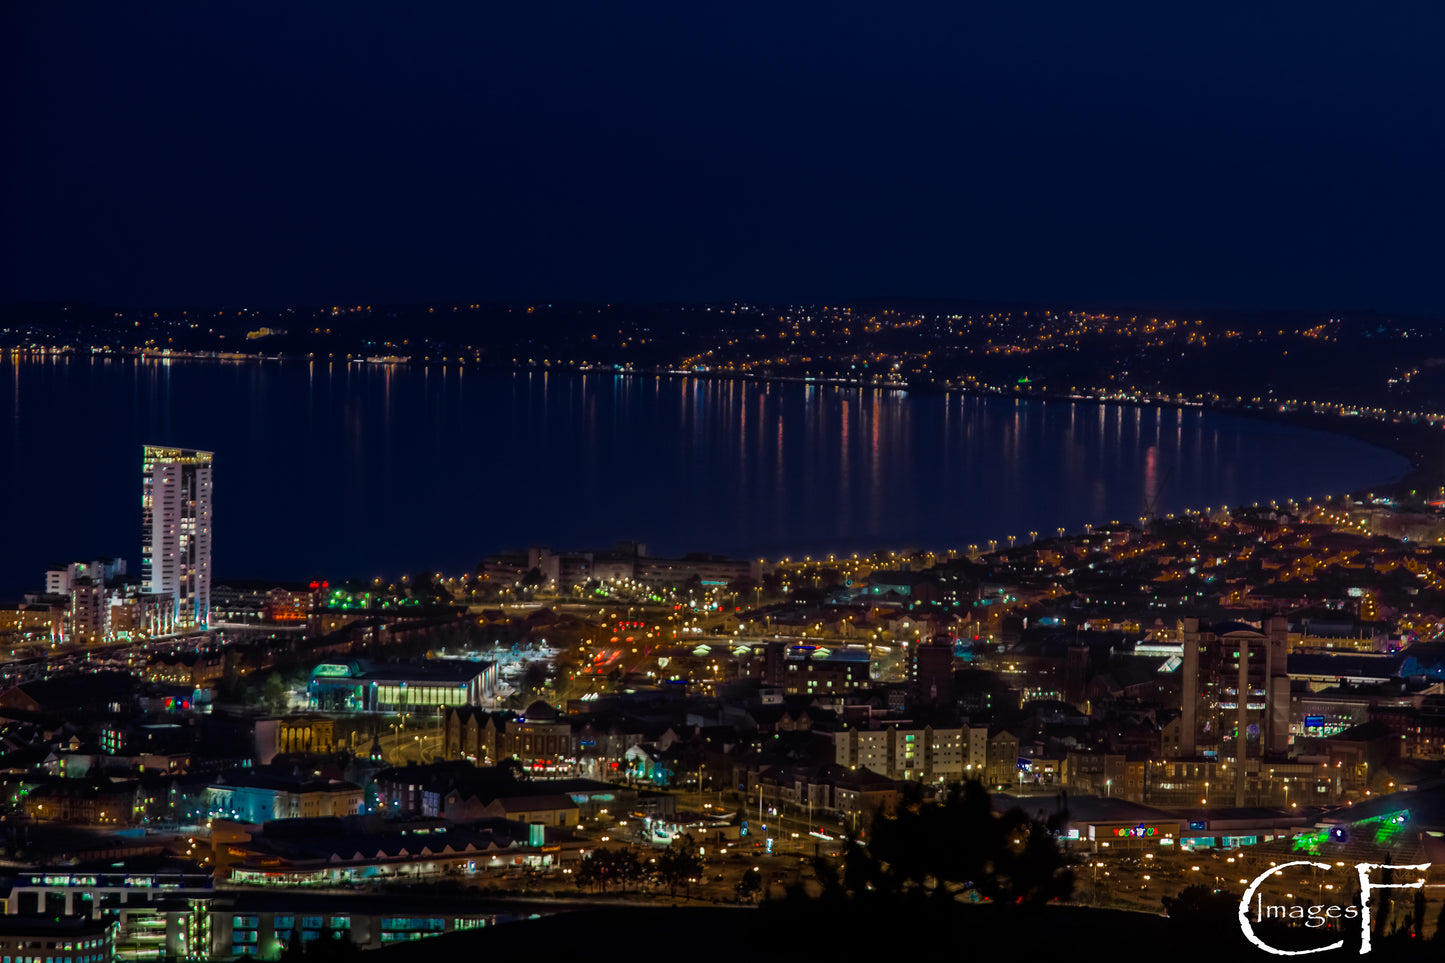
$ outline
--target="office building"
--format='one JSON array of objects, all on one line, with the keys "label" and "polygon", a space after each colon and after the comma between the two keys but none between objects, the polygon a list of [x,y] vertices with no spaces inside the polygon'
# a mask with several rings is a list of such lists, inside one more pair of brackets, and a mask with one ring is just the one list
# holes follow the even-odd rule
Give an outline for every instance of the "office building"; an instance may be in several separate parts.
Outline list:
[{"label": "office building", "polygon": [[173,601],[176,628],[205,627],[209,622],[209,600],[211,579],[212,453],[159,446],[145,446],[143,456],[142,591],[167,596]]}]

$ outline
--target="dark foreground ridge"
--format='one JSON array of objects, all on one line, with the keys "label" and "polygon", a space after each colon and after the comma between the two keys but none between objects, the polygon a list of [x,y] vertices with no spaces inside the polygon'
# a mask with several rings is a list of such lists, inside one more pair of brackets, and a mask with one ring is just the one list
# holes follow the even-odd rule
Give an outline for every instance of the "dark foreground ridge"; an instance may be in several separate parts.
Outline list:
[{"label": "dark foreground ridge", "polygon": [[[690,907],[626,908],[586,910],[444,936],[380,951],[382,963],[431,963],[439,959],[530,959],[540,952],[549,958],[607,960],[655,957],[659,951],[693,963],[794,963],[801,959],[859,962],[883,947],[904,948],[904,957],[944,959],[1107,960],[1123,963],[1226,963],[1277,958],[1248,942],[1234,918],[1187,922],[1149,914],[1055,905],[1034,911],[992,906],[920,907],[917,912],[843,914],[835,909],[786,903],[757,910]],[[1261,926],[1259,935],[1278,947],[1304,949],[1344,940],[1346,946],[1313,959],[1359,958],[1359,933],[1295,929],[1270,932]],[[1445,949],[1438,942],[1377,941],[1366,961],[1445,960]]]}]

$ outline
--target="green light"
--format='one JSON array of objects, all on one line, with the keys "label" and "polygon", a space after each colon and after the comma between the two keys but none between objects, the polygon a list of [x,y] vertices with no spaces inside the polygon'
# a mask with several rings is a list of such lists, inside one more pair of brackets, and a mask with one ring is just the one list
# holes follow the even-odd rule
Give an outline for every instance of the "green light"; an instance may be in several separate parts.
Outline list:
[{"label": "green light", "polygon": [[1379,845],[1386,846],[1391,845],[1395,838],[1403,832],[1409,820],[1409,810],[1402,810],[1363,820],[1358,825],[1363,826],[1372,824],[1376,826],[1376,835],[1375,842]]}]

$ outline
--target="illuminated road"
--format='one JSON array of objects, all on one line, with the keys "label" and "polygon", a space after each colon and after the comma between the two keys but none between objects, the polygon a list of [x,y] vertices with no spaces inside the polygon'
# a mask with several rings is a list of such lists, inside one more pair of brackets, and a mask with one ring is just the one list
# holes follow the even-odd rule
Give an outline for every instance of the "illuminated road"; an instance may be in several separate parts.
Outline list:
[{"label": "illuminated road", "polygon": [[403,765],[410,761],[421,763],[431,762],[440,758],[442,751],[442,736],[433,728],[421,732],[405,731],[397,733],[389,732],[381,735],[378,740],[381,746],[384,760],[394,765]]}]

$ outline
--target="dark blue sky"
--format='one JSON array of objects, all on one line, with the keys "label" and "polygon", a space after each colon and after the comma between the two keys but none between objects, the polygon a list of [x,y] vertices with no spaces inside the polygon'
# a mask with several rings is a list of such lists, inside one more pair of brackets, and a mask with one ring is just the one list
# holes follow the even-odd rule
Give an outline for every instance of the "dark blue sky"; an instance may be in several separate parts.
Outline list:
[{"label": "dark blue sky", "polygon": [[1445,312],[1439,272],[1445,249],[1445,5],[1438,3],[1080,3],[1075,0],[864,4],[561,2],[60,3],[17,0],[0,13],[7,111],[0,301],[74,299],[126,304],[373,303],[438,299],[825,299],[901,295]]}]

